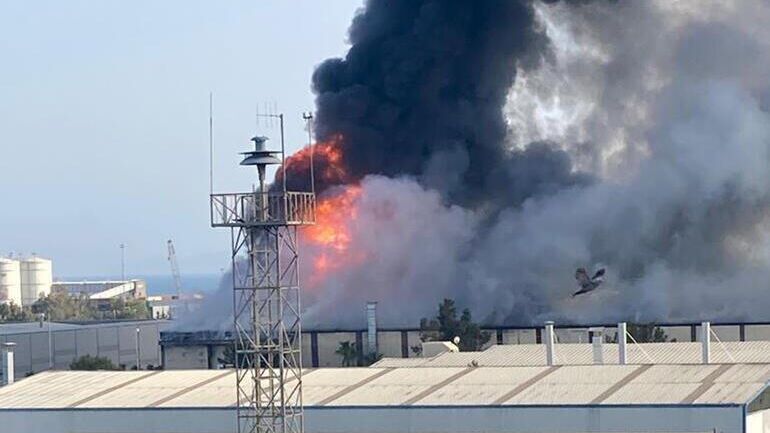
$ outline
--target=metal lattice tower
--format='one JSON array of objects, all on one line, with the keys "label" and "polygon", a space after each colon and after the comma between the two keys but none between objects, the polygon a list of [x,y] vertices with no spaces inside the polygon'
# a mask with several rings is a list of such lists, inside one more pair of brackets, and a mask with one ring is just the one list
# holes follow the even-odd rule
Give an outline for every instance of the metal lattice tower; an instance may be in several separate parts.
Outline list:
[{"label": "metal lattice tower", "polygon": [[241,165],[256,166],[259,178],[259,189],[248,193],[211,194],[211,227],[229,227],[231,231],[233,274],[234,334],[234,358],[237,386],[237,424],[239,433],[303,433],[300,299],[297,234],[298,226],[315,223],[315,194],[311,192],[290,192],[286,190],[285,173],[282,184],[269,190],[265,182],[266,166],[284,163],[283,116],[277,114],[281,127],[281,151],[266,150],[267,137],[253,137],[255,149],[245,153]]}]

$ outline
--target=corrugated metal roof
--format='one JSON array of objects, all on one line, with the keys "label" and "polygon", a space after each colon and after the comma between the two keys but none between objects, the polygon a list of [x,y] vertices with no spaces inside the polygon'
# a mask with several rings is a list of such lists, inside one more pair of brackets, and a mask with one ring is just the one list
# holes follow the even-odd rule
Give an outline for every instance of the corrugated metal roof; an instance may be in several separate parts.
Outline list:
[{"label": "corrugated metal roof", "polygon": [[12,386],[0,387],[0,407],[39,407],[43,408],[56,407],[68,407],[78,402],[92,398],[112,388],[119,387],[139,378],[148,376],[152,372],[99,372],[64,371],[60,372],[41,373],[19,381]]},{"label": "corrugated metal roof", "polygon": [[[473,365],[484,366],[534,366],[546,364],[545,346],[541,344],[521,344],[517,345],[494,345],[481,352],[462,352],[446,353],[430,358],[385,358],[373,365],[376,367],[457,367]],[[697,342],[684,342],[682,343],[653,343],[631,344],[627,345],[627,359],[629,364],[695,364],[702,361],[701,344]],[[711,342],[711,363],[770,363],[770,341],[754,341],[750,342]],[[555,360],[558,365],[593,365],[593,349],[591,344],[555,344]],[[603,359],[605,364],[618,364],[618,344],[603,344]]]},{"label": "corrugated metal roof", "polygon": [[[697,365],[596,365],[498,367],[347,368],[318,369],[307,372],[303,377],[305,406],[320,406],[373,405],[378,406],[437,405],[563,405],[646,404],[745,404],[762,390],[770,377],[770,364],[733,364]],[[0,389],[0,408],[116,408],[179,407],[232,407],[235,403],[234,373],[229,370],[181,370],[176,371],[120,372],[80,372],[66,371],[41,373]]]}]

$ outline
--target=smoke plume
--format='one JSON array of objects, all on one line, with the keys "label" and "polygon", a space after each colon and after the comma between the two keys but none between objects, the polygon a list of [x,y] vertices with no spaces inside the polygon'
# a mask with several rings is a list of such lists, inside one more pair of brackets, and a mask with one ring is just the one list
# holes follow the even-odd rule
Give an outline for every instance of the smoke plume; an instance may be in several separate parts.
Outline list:
[{"label": "smoke plume", "polygon": [[340,136],[343,162],[350,179],[359,180],[369,174],[415,176],[425,187],[439,190],[447,201],[474,206],[502,200],[518,204],[533,193],[550,191],[583,180],[572,174],[568,156],[544,142],[536,150],[510,153],[504,144],[508,131],[502,109],[518,70],[536,68],[548,53],[548,38],[535,24],[533,6],[527,1],[496,0],[481,2],[461,2],[399,0],[395,1],[369,1],[363,11],[356,16],[349,31],[350,49],[344,58],[327,60],[313,73],[313,88],[317,95],[316,134],[321,142]]},{"label": "smoke plume", "polygon": [[[370,0],[352,23],[348,55],[322,63],[312,78],[317,97],[316,134],[322,142],[338,137],[343,176],[333,177],[319,188],[328,198],[353,185],[360,188],[346,214],[344,249],[305,242],[302,259],[304,282],[307,327],[361,325],[365,300],[378,300],[384,325],[414,325],[444,297],[454,298],[489,323],[532,324],[552,318],[563,322],[717,320],[768,320],[766,289],[770,274],[770,49],[770,5],[757,0],[733,4],[706,1],[672,2],[386,1]],[[607,282],[592,294],[572,299],[575,267],[607,267]],[[321,274],[315,265],[320,256],[334,271]]]},{"label": "smoke plume", "polygon": [[[353,47],[345,60],[330,60],[315,73],[320,134],[343,133],[346,161],[357,175],[376,173],[401,179],[373,178],[365,180],[352,248],[372,252],[368,262],[341,271],[319,293],[317,323],[352,308],[351,321],[360,321],[357,306],[366,299],[377,299],[396,324],[413,323],[442,297],[454,297],[491,321],[523,324],[554,318],[562,321],[744,319],[765,319],[762,295],[769,273],[768,236],[770,118],[767,114],[770,34],[763,24],[770,16],[768,6],[756,1],[741,7],[705,2],[671,4],[667,2],[559,2],[551,4],[518,4],[503,12],[473,14],[449,4],[438,16],[470,15],[468,32],[446,32],[463,41],[458,49],[441,52],[422,47],[419,36],[441,33],[405,19],[391,22],[403,9],[381,11],[370,6],[351,28]],[[609,279],[603,290],[584,298],[570,299],[576,266],[607,266]],[[374,226],[393,234],[399,245],[391,250],[365,236]],[[412,216],[385,221],[370,210],[383,204]],[[412,18],[434,9],[421,5],[409,10]],[[494,42],[502,34],[517,41],[497,47]],[[411,74],[390,73],[415,70],[409,60],[425,68]],[[507,95],[500,124],[501,95]],[[381,108],[396,116],[376,115]],[[455,68],[469,62],[478,68]],[[418,22],[446,23],[439,19]]]}]

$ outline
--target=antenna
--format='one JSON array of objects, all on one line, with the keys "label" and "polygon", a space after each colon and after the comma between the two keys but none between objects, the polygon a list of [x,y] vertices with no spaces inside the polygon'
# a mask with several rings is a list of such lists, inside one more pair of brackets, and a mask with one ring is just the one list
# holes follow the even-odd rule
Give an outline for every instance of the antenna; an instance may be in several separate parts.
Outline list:
[{"label": "antenna", "polygon": [[314,177],[314,147],[312,139],[312,128],[313,116],[312,112],[307,112],[302,114],[302,118],[306,121],[306,125],[308,134],[308,143],[310,155],[310,178],[311,192],[315,194]]},{"label": "antenna", "polygon": [[282,187],[285,196],[287,190],[286,187],[286,176],[285,153],[285,148],[284,125],[284,118],[282,113],[279,116],[280,127],[281,145],[281,169],[283,173],[282,178]]},{"label": "antenna", "polygon": [[[259,126],[259,119],[263,119],[272,126],[273,122],[277,120],[279,124],[280,132],[281,149],[280,154],[280,164],[282,172],[282,186],[284,194],[287,190],[286,185],[285,156],[285,147],[284,124],[284,114],[277,114],[270,112],[268,112],[263,114],[257,113],[256,116],[258,120],[257,123]],[[265,103],[266,112],[270,108],[270,104]],[[266,137],[261,137],[266,140]],[[246,165],[242,163],[241,165]]]},{"label": "antenna", "polygon": [[213,195],[213,92],[210,92],[209,95],[209,155],[210,159],[209,163],[210,179],[210,195]]},{"label": "antenna", "polygon": [[[119,246],[119,247],[121,251],[121,281],[125,281],[125,249],[126,245],[122,242]],[[34,257],[34,252],[33,255]]]},{"label": "antenna", "polygon": [[267,128],[271,128],[273,127],[273,123],[272,118],[273,114],[271,111],[269,103],[265,101],[264,103],[263,101],[263,106],[264,114],[258,117],[260,117],[264,119],[264,126]]}]

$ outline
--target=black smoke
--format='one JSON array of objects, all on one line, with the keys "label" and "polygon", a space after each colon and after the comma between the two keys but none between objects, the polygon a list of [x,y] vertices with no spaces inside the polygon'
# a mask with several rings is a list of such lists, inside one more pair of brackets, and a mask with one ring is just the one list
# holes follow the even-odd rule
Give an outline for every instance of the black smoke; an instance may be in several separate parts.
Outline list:
[{"label": "black smoke", "polygon": [[[573,175],[568,155],[549,143],[542,143],[524,151],[511,151],[507,143],[509,131],[501,110],[518,71],[536,68],[549,54],[549,41],[536,24],[531,2],[522,0],[454,1],[432,0],[370,0],[354,20],[349,31],[350,49],[345,57],[325,60],[313,74],[313,88],[317,96],[316,133],[321,141],[341,133],[344,163],[351,180],[358,180],[369,174],[414,176],[425,186],[439,190],[449,202],[476,207],[496,203],[517,204],[534,194],[551,192],[563,186],[585,181],[585,177]],[[330,185],[321,184],[321,192]]]},{"label": "black smoke", "polygon": [[[770,75],[770,4],[748,0],[740,7],[717,1],[666,2],[372,1],[359,13],[350,30],[351,49],[345,58],[326,60],[312,77],[318,105],[316,133],[322,140],[341,134],[345,175],[318,187],[321,192],[335,183],[360,182],[361,193],[355,217],[349,217],[350,244],[345,252],[324,251],[340,265],[314,285],[303,283],[304,321],[310,327],[361,326],[365,301],[378,300],[382,324],[413,327],[444,297],[453,298],[490,323],[537,324],[547,319],[568,322],[738,320],[767,320],[767,282],[770,278]],[[590,296],[571,298],[575,267],[607,267],[607,282]],[[302,249],[303,276],[313,275],[314,245]]]}]

